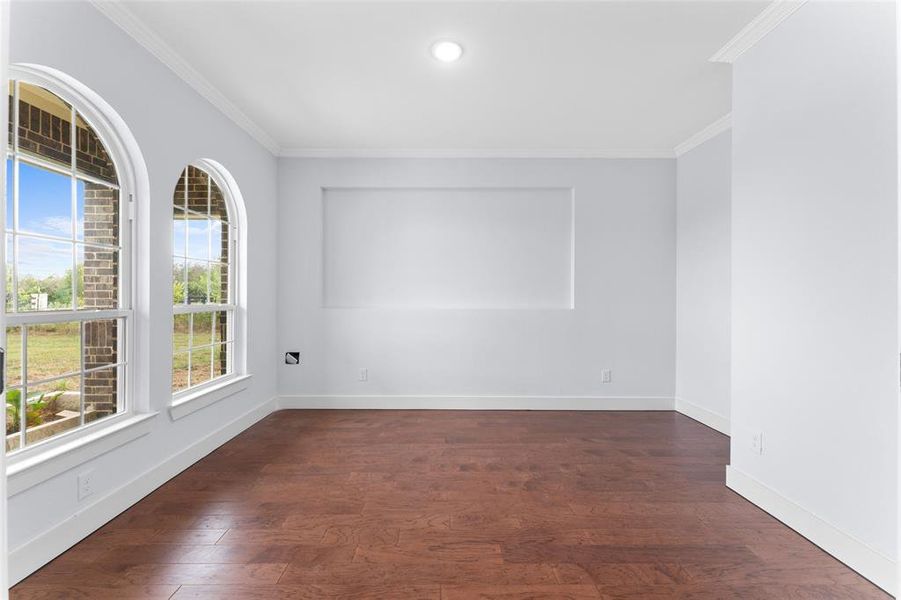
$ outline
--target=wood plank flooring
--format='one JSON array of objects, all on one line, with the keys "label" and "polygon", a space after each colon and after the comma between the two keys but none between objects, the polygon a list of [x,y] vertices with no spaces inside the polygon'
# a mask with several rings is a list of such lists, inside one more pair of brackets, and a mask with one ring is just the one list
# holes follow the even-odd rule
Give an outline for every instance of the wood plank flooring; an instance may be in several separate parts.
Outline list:
[{"label": "wood plank flooring", "polygon": [[889,598],[876,587],[725,487],[724,466],[728,461],[728,438],[673,412],[284,411],[271,415],[168,483],[11,590],[13,600],[79,599],[272,600],[335,598],[465,600],[476,598],[531,599],[776,599],[805,600]]}]

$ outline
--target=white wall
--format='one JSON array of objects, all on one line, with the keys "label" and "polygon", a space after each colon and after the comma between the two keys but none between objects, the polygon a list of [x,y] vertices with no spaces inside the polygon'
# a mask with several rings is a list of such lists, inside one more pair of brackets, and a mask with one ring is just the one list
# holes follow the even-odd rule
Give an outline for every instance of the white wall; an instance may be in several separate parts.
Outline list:
[{"label": "white wall", "polygon": [[731,177],[731,132],[726,131],[677,158],[677,299],[676,394],[678,409],[727,434],[730,410],[731,314],[730,281]]},{"label": "white wall", "polygon": [[566,188],[464,188],[446,189],[424,188],[330,188],[323,192],[323,246],[324,306],[331,308],[396,308],[537,309],[572,308],[573,232],[573,190]]},{"label": "white wall", "polygon": [[[151,323],[149,344],[150,407],[159,411],[150,434],[9,499],[10,548],[28,554],[27,544],[39,535],[85,511],[96,501],[275,396],[275,281],[276,162],[274,158],[152,56],[87,3],[12,2],[11,61],[51,66],[71,75],[101,95],[125,120],[141,147],[150,176],[151,198],[138,198],[142,215],[146,218],[144,233],[152,235],[150,263],[150,306],[146,308]],[[165,409],[171,400],[171,208],[173,188],[185,164],[199,158],[211,158],[223,164],[235,178],[246,202],[248,233],[248,369],[254,376],[247,390],[173,423]],[[76,494],[76,473],[92,468],[95,490],[93,497],[79,504]]]},{"label": "white wall", "polygon": [[[786,512],[816,516],[807,530],[822,545],[887,588],[893,581],[891,559],[897,559],[897,512],[899,367],[898,362],[898,229],[896,95],[896,23],[893,3],[829,3],[809,2],[738,60],[734,67],[733,115],[732,278],[732,418],[731,476],[753,488],[755,480],[781,499],[773,504]],[[763,432],[764,454],[753,453],[751,439],[754,432]]]},{"label": "white wall", "polygon": [[[279,164],[279,349],[302,351],[302,366],[282,366],[278,375],[282,395],[331,395],[598,396],[624,398],[635,407],[646,397],[672,398],[674,384],[675,314],[675,163],[670,160],[632,160],[282,159]],[[323,309],[322,189],[333,187],[394,188],[573,188],[575,205],[575,306],[574,310]],[[612,383],[601,384],[601,369],[613,369]],[[369,369],[369,382],[358,382],[360,368]],[[560,399],[546,401],[543,406],[569,406]],[[509,407],[527,405],[513,399]]]}]

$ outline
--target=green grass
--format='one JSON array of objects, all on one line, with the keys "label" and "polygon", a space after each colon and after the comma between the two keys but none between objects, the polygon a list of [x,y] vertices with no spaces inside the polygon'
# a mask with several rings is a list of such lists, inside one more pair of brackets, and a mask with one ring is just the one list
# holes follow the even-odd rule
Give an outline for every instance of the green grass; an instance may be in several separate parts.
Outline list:
[{"label": "green grass", "polygon": [[[46,379],[67,373],[80,371],[80,341],[77,327],[69,324],[43,326],[29,326],[29,381]],[[18,328],[8,328],[7,378],[10,386],[21,385],[21,340]],[[173,354],[173,384],[175,390],[187,386],[188,355],[184,350]],[[187,331],[175,331],[174,336],[174,348],[183,349],[187,347],[189,335]],[[210,378],[209,367],[195,365],[194,377],[206,379]],[[67,389],[71,380],[66,380],[61,382]],[[203,362],[205,363],[209,355],[207,350]]]}]

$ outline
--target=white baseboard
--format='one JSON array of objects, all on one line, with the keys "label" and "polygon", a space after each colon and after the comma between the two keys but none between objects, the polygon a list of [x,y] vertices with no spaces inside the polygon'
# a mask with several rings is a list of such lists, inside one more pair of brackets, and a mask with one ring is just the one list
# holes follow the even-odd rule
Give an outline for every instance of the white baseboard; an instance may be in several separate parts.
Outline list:
[{"label": "white baseboard", "polygon": [[163,484],[238,434],[276,410],[276,398],[272,398],[198,441],[189,447],[76,513],[58,525],[10,552],[8,558],[10,586],[17,583],[80,541]]},{"label": "white baseboard", "polygon": [[419,409],[442,410],[549,410],[624,411],[656,411],[673,410],[675,400],[671,397],[618,397],[596,396],[449,396],[427,395],[293,395],[279,397],[279,409],[397,409],[410,410]]},{"label": "white baseboard", "polygon": [[685,400],[681,398],[675,398],[674,406],[676,411],[705,425],[725,435],[730,436],[730,423],[729,419]]},{"label": "white baseboard", "polygon": [[845,533],[801,506],[786,498],[774,490],[732,466],[727,466],[726,483],[728,487],[773,516],[890,594],[896,594],[898,567],[897,563],[859,540]]}]

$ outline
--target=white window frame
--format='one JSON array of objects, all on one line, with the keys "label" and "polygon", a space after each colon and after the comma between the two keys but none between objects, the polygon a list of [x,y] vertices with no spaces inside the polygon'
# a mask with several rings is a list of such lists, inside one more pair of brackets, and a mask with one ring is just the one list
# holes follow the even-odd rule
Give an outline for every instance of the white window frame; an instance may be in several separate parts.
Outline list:
[{"label": "white window frame", "polygon": [[[116,414],[22,447],[6,456],[11,495],[54,475],[58,469],[47,461],[53,460],[56,464],[62,451],[77,452],[86,460],[103,451],[101,441],[110,435],[116,435],[124,444],[122,432],[127,431],[126,437],[132,439],[149,432],[147,419],[155,415],[149,409],[146,398],[138,399],[136,395],[138,372],[135,356],[136,320],[135,311],[137,254],[134,250],[135,230],[135,197],[138,190],[144,195],[147,189],[146,169],[134,139],[119,116],[95,94],[67,75],[45,67],[21,64],[10,66],[10,79],[44,88],[62,98],[91,126],[116,168],[118,187],[97,179],[103,185],[119,188],[119,308],[106,310],[82,310],[17,313],[5,313],[6,327],[39,323],[75,321],[81,322],[110,318],[123,319],[118,361],[121,365],[118,402],[122,405]],[[28,155],[27,163],[69,174],[68,170]],[[14,105],[14,141],[18,135],[18,101]],[[10,156],[19,161],[12,148],[8,148],[4,161]],[[73,163],[76,155],[76,140],[72,137]],[[0,335],[4,344],[6,331],[4,327]],[[92,179],[80,173],[79,179]],[[6,226],[4,222],[3,231],[5,240]],[[23,351],[22,361],[28,360]],[[5,220],[5,209],[0,219]],[[1,251],[5,255],[5,242]]]},{"label": "white window frame", "polygon": [[[226,374],[172,393],[170,413],[173,419],[177,419],[246,388],[250,377],[246,372],[246,328],[244,322],[245,309],[244,268],[244,242],[245,236],[243,200],[234,180],[222,165],[210,159],[200,159],[187,165],[203,170],[219,188],[222,194],[228,215],[229,240],[228,273],[228,299],[227,303],[187,304],[187,292],[184,304],[173,304],[173,326],[169,331],[174,335],[174,315],[187,314],[225,312],[229,315],[228,328],[231,333],[228,358],[229,366]],[[190,351],[188,369],[190,375]]]}]

